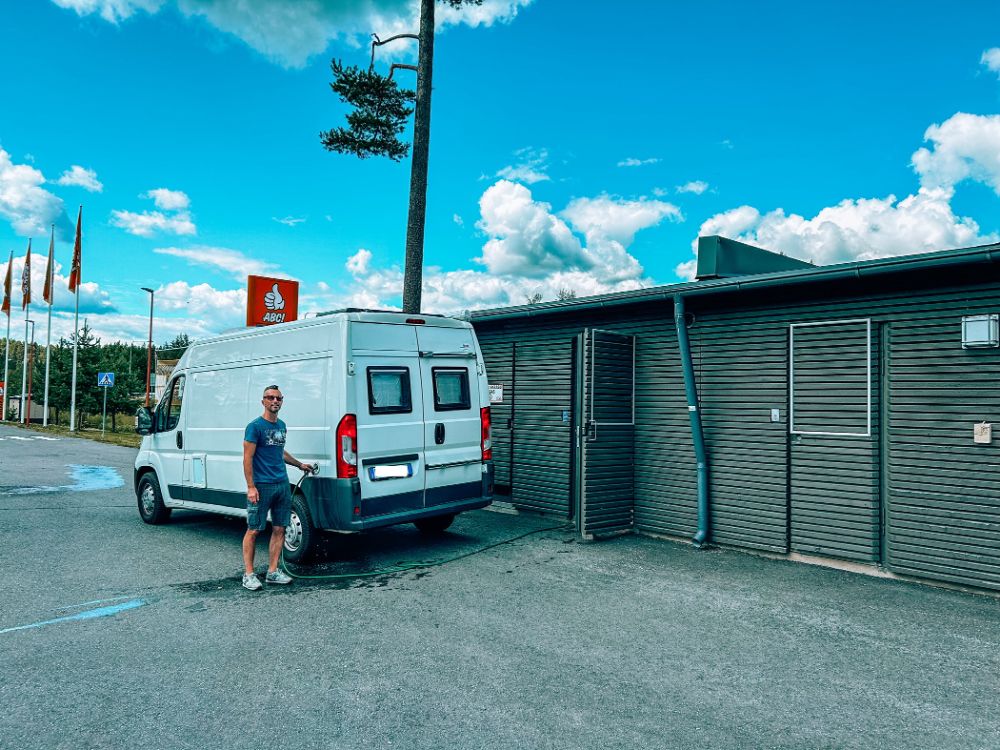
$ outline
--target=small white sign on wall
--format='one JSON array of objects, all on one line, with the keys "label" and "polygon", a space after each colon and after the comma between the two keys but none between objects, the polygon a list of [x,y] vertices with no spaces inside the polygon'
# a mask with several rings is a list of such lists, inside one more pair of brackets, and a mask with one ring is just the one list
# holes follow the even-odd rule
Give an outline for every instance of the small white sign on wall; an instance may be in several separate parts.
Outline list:
[{"label": "small white sign on wall", "polygon": [[974,425],[974,443],[981,444],[989,444],[992,440],[992,425],[989,423],[983,422]]},{"label": "small white sign on wall", "polygon": [[504,388],[503,384],[489,384],[489,399],[491,404],[503,403],[503,396]]}]

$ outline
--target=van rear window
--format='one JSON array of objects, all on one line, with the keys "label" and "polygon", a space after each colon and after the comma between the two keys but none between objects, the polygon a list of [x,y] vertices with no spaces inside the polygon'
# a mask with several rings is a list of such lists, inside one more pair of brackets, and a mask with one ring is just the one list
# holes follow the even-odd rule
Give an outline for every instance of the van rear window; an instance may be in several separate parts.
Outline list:
[{"label": "van rear window", "polygon": [[470,398],[468,370],[461,368],[432,368],[434,395],[434,406],[436,411],[463,410],[470,408]]},{"label": "van rear window", "polygon": [[406,367],[368,367],[367,370],[368,386],[369,414],[408,413],[412,411],[412,404],[409,371]]}]

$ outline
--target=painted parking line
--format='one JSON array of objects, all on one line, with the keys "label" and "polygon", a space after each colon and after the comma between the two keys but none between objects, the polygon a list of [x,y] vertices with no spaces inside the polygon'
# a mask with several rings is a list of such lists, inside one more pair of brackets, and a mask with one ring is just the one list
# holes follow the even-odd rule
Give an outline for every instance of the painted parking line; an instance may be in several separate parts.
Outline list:
[{"label": "painted parking line", "polygon": [[30,441],[38,440],[57,441],[62,439],[58,438],[46,436],[37,436],[29,437],[15,436],[11,435],[11,436],[0,437],[0,441],[7,440]]},{"label": "painted parking line", "polygon": [[73,615],[8,628],[0,630],[0,635],[12,632],[43,627],[54,624],[92,619],[116,615],[122,612],[144,606],[147,602],[141,599],[134,599],[123,603],[90,610]]}]

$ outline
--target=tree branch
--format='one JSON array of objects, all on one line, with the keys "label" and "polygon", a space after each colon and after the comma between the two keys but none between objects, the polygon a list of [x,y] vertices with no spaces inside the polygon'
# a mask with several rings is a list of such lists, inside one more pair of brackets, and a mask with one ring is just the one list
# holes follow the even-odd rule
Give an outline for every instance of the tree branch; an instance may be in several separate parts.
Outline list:
[{"label": "tree branch", "polygon": [[388,77],[391,80],[396,69],[404,69],[416,71],[418,70],[417,66],[405,64],[395,63],[391,65]]},{"label": "tree branch", "polygon": [[378,35],[373,33],[371,35],[373,39],[372,46],[371,61],[370,66],[374,67],[374,58],[376,46],[381,46],[396,40],[405,38],[417,40],[419,43],[419,35],[413,34],[401,34],[395,35],[384,40],[381,40]]}]

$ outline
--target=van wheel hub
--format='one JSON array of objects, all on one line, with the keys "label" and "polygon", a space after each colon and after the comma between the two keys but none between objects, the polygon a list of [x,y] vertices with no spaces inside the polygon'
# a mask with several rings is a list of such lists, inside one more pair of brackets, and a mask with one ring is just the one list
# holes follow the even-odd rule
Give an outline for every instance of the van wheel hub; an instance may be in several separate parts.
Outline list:
[{"label": "van wheel hub", "polygon": [[144,513],[148,516],[151,516],[155,511],[155,494],[152,486],[147,483],[144,488],[141,494],[141,499]]},{"label": "van wheel hub", "polygon": [[289,523],[285,531],[284,547],[290,551],[294,551],[298,549],[302,542],[303,530],[301,518],[293,511],[291,514]]}]

